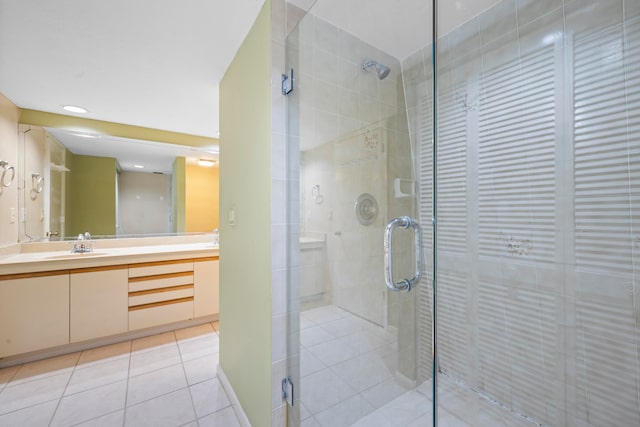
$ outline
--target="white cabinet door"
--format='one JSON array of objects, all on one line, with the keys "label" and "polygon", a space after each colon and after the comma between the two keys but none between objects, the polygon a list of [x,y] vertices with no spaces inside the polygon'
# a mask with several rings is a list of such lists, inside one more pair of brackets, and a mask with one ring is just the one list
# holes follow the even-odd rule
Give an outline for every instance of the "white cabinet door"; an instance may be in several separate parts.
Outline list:
[{"label": "white cabinet door", "polygon": [[219,260],[208,260],[206,261],[195,261],[194,266],[194,317],[199,317],[219,313]]},{"label": "white cabinet door", "polygon": [[81,272],[72,272],[70,276],[70,342],[76,342],[128,332],[128,268],[124,268],[109,270],[100,270]]},{"label": "white cabinet door", "polygon": [[14,355],[62,345],[69,343],[69,273],[42,277],[19,278],[0,281],[0,357]]}]

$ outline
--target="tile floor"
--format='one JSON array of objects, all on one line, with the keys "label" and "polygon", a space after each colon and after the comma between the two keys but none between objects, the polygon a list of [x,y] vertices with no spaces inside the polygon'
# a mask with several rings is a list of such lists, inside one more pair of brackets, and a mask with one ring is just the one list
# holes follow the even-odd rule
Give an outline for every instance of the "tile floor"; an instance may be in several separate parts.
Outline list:
[{"label": "tile floor", "polygon": [[[219,342],[216,322],[8,368],[0,369],[0,427],[81,426],[139,426],[236,427],[239,423],[217,376]],[[331,426],[386,427],[431,426],[431,383],[425,383],[415,389],[410,389],[397,379],[397,341],[394,334],[334,306],[328,306],[301,312],[301,389],[300,396],[302,427]],[[441,375],[439,425],[447,427],[531,427],[535,425]]]},{"label": "tile floor", "polygon": [[232,427],[240,425],[217,375],[219,341],[217,322],[214,322],[139,339],[7,368],[0,369],[0,427],[81,426],[145,426]]},{"label": "tile floor", "polygon": [[[330,426],[335,427],[349,426],[366,427],[427,427],[432,425],[432,401],[431,382],[426,382],[413,390],[397,377],[397,335],[335,306],[330,305],[301,312],[301,354],[300,363],[301,377],[300,396],[302,427]],[[439,427],[533,427],[537,425],[441,375],[439,382]]]}]

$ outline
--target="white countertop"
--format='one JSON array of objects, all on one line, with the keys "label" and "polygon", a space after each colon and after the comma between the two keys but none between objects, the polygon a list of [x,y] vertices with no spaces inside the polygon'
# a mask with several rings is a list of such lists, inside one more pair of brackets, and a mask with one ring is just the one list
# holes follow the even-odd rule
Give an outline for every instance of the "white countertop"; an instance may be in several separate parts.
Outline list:
[{"label": "white countertop", "polygon": [[94,243],[94,251],[87,253],[72,253],[68,250],[63,250],[19,253],[0,255],[0,275],[49,271],[139,263],[145,262],[217,256],[219,252],[219,247],[210,242],[186,243],[155,245],[119,247],[109,247],[101,248],[99,241]]}]

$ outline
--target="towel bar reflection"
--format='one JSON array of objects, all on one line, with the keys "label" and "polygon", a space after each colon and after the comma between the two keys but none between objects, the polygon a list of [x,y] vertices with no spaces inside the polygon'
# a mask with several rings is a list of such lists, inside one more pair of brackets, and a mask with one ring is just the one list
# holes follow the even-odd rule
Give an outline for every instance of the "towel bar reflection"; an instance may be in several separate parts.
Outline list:
[{"label": "towel bar reflection", "polygon": [[42,176],[38,173],[32,173],[32,188],[30,192],[30,196],[32,200],[36,199],[38,194],[39,194],[43,191],[44,187],[44,177]]},{"label": "towel bar reflection", "polygon": [[[10,186],[13,182],[15,177],[15,170],[14,166],[12,166],[6,161],[0,160],[0,166],[2,169],[2,173],[0,177],[0,185],[5,188]],[[9,179],[7,173],[11,170],[11,174]]]}]

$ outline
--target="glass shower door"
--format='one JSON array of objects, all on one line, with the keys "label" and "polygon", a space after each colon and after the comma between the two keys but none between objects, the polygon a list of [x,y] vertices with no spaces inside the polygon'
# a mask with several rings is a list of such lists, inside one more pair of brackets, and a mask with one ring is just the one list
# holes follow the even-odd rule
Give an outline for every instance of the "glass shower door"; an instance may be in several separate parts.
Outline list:
[{"label": "glass shower door", "polygon": [[[299,392],[289,411],[289,425],[429,426],[434,424],[464,426],[640,426],[640,273],[640,7],[636,0],[535,0],[385,1],[291,0],[286,7],[291,26],[287,42],[287,62],[294,71],[294,90],[288,97],[289,167],[300,179],[290,195],[293,223],[290,246],[289,372]],[[422,224],[422,279],[408,292],[393,292],[385,286],[384,239],[387,223],[406,216]],[[392,234],[394,284],[414,275],[417,262],[413,229],[398,227]],[[430,23],[433,9],[437,10],[437,55],[434,62]],[[433,218],[437,218],[437,241],[433,242]]]},{"label": "glass shower door", "polygon": [[[385,227],[394,217],[410,217],[420,222],[417,197],[420,190],[407,115],[401,60],[409,51],[422,51],[429,43],[428,21],[430,4],[415,10],[415,2],[347,2],[320,0],[315,2],[289,1],[286,15],[298,18],[287,39],[287,61],[294,74],[294,90],[288,96],[289,159],[299,177],[299,190],[289,195],[300,227],[291,231],[290,258],[299,262],[290,274],[289,341],[289,371],[300,398],[289,409],[289,425],[379,425],[382,420],[404,426],[416,421],[431,426],[431,401],[427,385],[420,387],[431,375],[431,311],[427,275],[408,292],[392,292],[385,283],[384,244]],[[415,229],[398,227],[391,237],[394,283],[416,275]],[[397,20],[386,19],[399,14],[410,27],[402,28]],[[424,231],[425,239],[432,234],[429,227]]]}]

